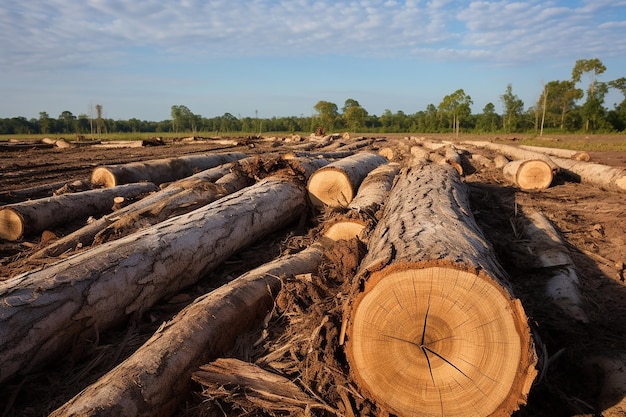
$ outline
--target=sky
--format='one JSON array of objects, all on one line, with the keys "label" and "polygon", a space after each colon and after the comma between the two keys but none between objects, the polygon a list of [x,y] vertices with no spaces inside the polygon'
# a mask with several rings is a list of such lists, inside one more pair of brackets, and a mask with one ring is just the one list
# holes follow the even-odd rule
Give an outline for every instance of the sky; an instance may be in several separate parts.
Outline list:
[{"label": "sky", "polygon": [[[354,99],[372,115],[381,115],[385,110],[415,114],[461,88],[473,99],[472,111],[479,114],[487,103],[493,103],[498,113],[503,112],[500,98],[509,83],[527,109],[538,101],[544,82],[569,79],[576,60],[598,58],[608,68],[598,79],[606,82],[626,76],[626,0],[482,1],[434,0],[94,0],[0,0],[0,118],[20,116],[37,119],[41,111],[56,119],[65,109],[75,114],[94,114],[95,105],[101,104],[104,118],[159,121],[169,119],[172,105],[184,105],[196,114],[209,118],[229,113],[237,117],[309,116],[315,114],[314,105],[321,100],[334,102],[340,110],[347,99]],[[605,106],[611,108],[624,97],[613,91],[606,97]],[[586,88],[589,78],[583,78],[580,87]]]}]

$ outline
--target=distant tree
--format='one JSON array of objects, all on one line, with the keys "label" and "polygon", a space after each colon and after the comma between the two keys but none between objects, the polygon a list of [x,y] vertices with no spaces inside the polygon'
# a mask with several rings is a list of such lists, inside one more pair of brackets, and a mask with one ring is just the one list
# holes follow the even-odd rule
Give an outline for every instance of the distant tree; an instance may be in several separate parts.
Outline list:
[{"label": "distant tree", "polygon": [[314,105],[314,109],[317,111],[320,125],[328,132],[334,130],[336,125],[336,121],[338,117],[338,108],[336,104],[331,102],[325,101],[320,101]]},{"label": "distant tree", "polygon": [[614,129],[618,131],[624,131],[626,128],[626,77],[621,77],[608,83],[608,87],[619,90],[622,94],[624,98],[621,102],[615,104],[615,108],[609,111],[607,117],[608,120]]},{"label": "distant tree", "polygon": [[470,107],[473,102],[470,96],[465,93],[463,89],[458,89],[453,93],[444,97],[438,108],[439,112],[445,117],[449,118],[450,126],[458,137],[461,124],[461,119],[469,117],[471,113],[471,109]]},{"label": "distant tree", "polygon": [[356,100],[352,99],[347,99],[342,109],[343,113],[343,118],[346,124],[352,132],[356,132],[360,129],[365,126],[365,123],[368,113]]},{"label": "distant tree", "polygon": [[495,112],[495,105],[490,102],[485,105],[481,114],[477,118],[476,127],[479,131],[484,132],[494,132],[498,129],[500,116]]},{"label": "distant tree", "polygon": [[95,106],[96,110],[96,133],[99,138],[101,136],[103,128],[103,124],[102,115],[103,107],[100,103]]},{"label": "distant tree", "polygon": [[172,125],[174,132],[178,132],[191,131],[195,133],[196,129],[196,125],[197,119],[195,115],[190,111],[190,109],[183,105],[173,105],[171,108]]},{"label": "distant tree", "polygon": [[505,132],[510,132],[517,131],[523,111],[524,105],[523,101],[516,95],[512,91],[512,85],[508,84],[505,92],[500,98],[504,108],[503,117],[503,128]]},{"label": "distant tree", "polygon": [[549,81],[545,86],[539,101],[545,104],[545,122],[547,126],[557,127],[561,130],[565,130],[565,123],[567,115],[575,108],[575,102],[583,97],[584,94],[582,90],[575,87],[575,83],[571,80],[559,81]]},{"label": "distant tree", "polygon": [[39,115],[39,129],[41,134],[47,134],[52,132],[53,122],[53,121],[49,116],[47,112],[40,112]]},{"label": "distant tree", "polygon": [[606,88],[601,86],[598,92],[598,76],[606,71],[606,66],[597,58],[592,59],[585,59],[577,60],[572,71],[572,81],[576,84],[581,81],[583,75],[587,73],[590,79],[588,88],[586,101],[583,107],[582,113],[585,125],[584,130],[588,131],[592,121],[597,123],[600,116],[601,110],[606,92]]},{"label": "distant tree", "polygon": [[72,112],[65,110],[60,114],[58,119],[61,124],[61,131],[64,133],[71,133],[75,131],[74,125],[76,118],[72,113]]}]

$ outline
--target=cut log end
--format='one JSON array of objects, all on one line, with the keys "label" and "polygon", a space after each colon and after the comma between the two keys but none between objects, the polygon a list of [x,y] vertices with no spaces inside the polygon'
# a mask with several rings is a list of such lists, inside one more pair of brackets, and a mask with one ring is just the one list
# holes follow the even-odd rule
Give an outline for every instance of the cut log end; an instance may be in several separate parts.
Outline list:
[{"label": "cut log end", "polygon": [[313,205],[320,209],[326,206],[335,207],[346,207],[351,202],[355,195],[355,191],[347,175],[339,170],[330,169],[319,170],[311,177],[307,187],[310,200]]},{"label": "cut log end", "polygon": [[373,275],[368,282],[364,292],[354,305],[347,347],[351,368],[360,384],[381,407],[399,416],[421,415],[476,416],[490,415],[496,411],[508,416],[524,402],[536,373],[531,356],[532,345],[523,310],[499,285],[482,275],[445,266],[418,267],[406,264],[402,268],[388,268]]},{"label": "cut log end", "polygon": [[548,188],[552,182],[553,178],[553,171],[549,164],[542,160],[516,160],[506,165],[503,170],[504,175],[523,190],[543,190]]},{"label": "cut log end", "polygon": [[323,232],[323,236],[334,241],[343,240],[350,240],[359,236],[366,226],[365,222],[354,219],[344,219],[336,222],[327,227]]},{"label": "cut log end", "polygon": [[96,167],[93,172],[91,179],[91,183],[93,187],[101,187],[106,188],[113,187],[117,185],[117,180],[114,174],[110,170],[105,167]]},{"label": "cut log end", "polygon": [[24,234],[25,230],[25,225],[23,217],[19,213],[19,212],[9,207],[0,208],[0,238],[11,241],[19,240]]}]

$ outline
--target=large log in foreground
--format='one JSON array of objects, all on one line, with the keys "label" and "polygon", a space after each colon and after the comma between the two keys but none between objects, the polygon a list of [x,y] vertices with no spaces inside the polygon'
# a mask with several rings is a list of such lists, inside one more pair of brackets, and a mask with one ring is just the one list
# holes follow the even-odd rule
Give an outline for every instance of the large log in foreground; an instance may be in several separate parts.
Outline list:
[{"label": "large log in foreground", "polygon": [[198,172],[244,158],[248,155],[241,153],[217,153],[215,154],[195,155],[136,162],[126,164],[102,166],[94,169],[91,179],[92,185],[96,187],[110,187],[122,184],[144,181],[149,181],[158,185],[186,177]]},{"label": "large log in foreground", "polygon": [[306,204],[306,193],[303,186],[290,179],[268,178],[254,185],[194,211],[147,228],[124,238],[90,249],[38,271],[30,272],[0,283],[0,383],[18,373],[27,373],[64,351],[72,342],[78,347],[84,339],[121,321],[130,315],[143,312],[163,297],[172,294],[193,283],[238,250],[271,232],[287,226],[301,216]]},{"label": "large log in foreground", "polygon": [[66,416],[133,417],[170,416],[179,403],[189,391],[192,373],[197,367],[226,353],[233,345],[238,335],[253,328],[272,310],[274,298],[281,288],[281,277],[317,272],[325,250],[321,244],[314,244],[300,253],[282,257],[246,273],[227,284],[197,299],[160,328],[148,341],[126,360],[50,415],[55,417]]},{"label": "large log in foreground", "polygon": [[331,163],[315,172],[311,176],[308,181],[307,187],[310,199],[313,205],[319,208],[326,206],[335,207],[346,207],[352,200],[356,194],[359,186],[369,172],[378,166],[387,163],[387,159],[379,155],[365,152],[353,155]]},{"label": "large log in foreground", "polygon": [[445,165],[419,164],[402,170],[387,200],[383,215],[370,239],[368,250],[357,275],[350,304],[346,306],[347,319],[346,350],[351,372],[364,394],[385,411],[400,416],[427,415],[466,416],[509,415],[525,402],[536,373],[536,356],[526,316],[519,300],[512,296],[491,246],[474,220],[469,204],[468,191],[453,168]]},{"label": "large log in foreground", "polygon": [[134,198],[158,190],[154,183],[135,183],[104,189],[99,189],[67,194],[22,202],[0,207],[0,238],[8,240],[18,240],[25,236],[39,233],[54,226],[110,211],[114,204],[114,197]]}]

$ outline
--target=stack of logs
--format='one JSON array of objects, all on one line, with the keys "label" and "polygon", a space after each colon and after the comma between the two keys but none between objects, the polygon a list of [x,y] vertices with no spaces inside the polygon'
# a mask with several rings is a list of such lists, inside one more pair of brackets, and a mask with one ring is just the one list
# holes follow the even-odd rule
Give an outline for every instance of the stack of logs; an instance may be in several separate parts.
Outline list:
[{"label": "stack of logs", "polygon": [[[54,263],[0,282],[0,383],[27,375],[64,353],[73,344],[79,344],[194,283],[239,250],[266,235],[292,225],[308,212],[307,204],[323,212],[341,206],[342,214],[328,221],[317,241],[301,252],[284,256],[250,271],[197,299],[164,325],[131,356],[54,412],[53,416],[87,415],[136,416],[171,415],[191,389],[192,375],[196,380],[233,381],[224,368],[237,375],[235,381],[305,404],[309,396],[283,378],[252,366],[223,359],[238,335],[258,327],[272,307],[275,295],[281,291],[281,277],[316,273],[327,249],[337,240],[361,239],[368,248],[353,280],[337,342],[345,351],[352,380],[364,396],[382,413],[398,415],[509,415],[524,404],[536,375],[537,356],[524,309],[511,288],[491,246],[473,218],[463,177],[474,149],[497,150],[499,157],[489,160],[474,152],[471,163],[499,165],[512,184],[527,191],[548,188],[558,171],[618,191],[626,191],[626,173],[586,161],[583,153],[547,157],[545,149],[524,149],[485,142],[439,143],[413,139],[400,157],[334,149],[325,153],[299,152],[251,157],[238,153],[204,155],[96,168],[90,181],[97,189],[0,207],[0,237],[10,241],[37,234],[78,217],[98,216],[114,205],[114,197],[134,201],[45,246],[30,256],[31,260],[57,259]],[[578,320],[586,320],[577,292],[577,280],[570,258],[555,255],[548,266],[569,265],[569,274],[553,278],[548,291],[563,309]],[[557,233],[540,214],[529,216],[529,235],[561,254]],[[256,179],[261,166],[264,179]],[[74,256],[54,258],[69,252]]]}]

